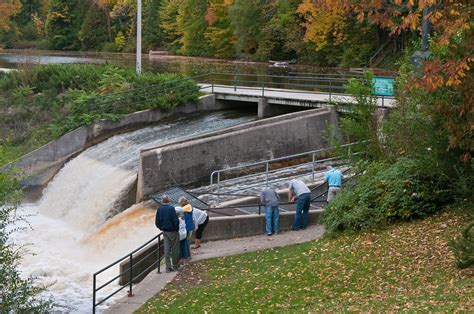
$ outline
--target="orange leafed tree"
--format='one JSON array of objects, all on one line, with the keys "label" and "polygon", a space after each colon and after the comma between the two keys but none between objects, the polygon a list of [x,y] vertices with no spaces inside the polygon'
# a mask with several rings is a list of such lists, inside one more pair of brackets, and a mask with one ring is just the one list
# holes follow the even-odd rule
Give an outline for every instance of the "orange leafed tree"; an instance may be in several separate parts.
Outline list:
[{"label": "orange leafed tree", "polygon": [[322,1],[318,1],[304,0],[298,7],[297,12],[304,17],[304,21],[303,25],[306,29],[305,40],[309,42],[315,43],[315,49],[320,50],[330,44],[334,45],[338,45],[346,40],[346,29],[347,27],[346,18],[348,7],[343,3],[347,2],[342,0]]},{"label": "orange leafed tree", "polygon": [[[352,0],[304,0],[297,10],[304,17],[304,25],[306,29],[305,40],[312,42],[317,42],[317,49],[325,44],[325,40],[332,30],[333,35],[341,32],[344,28],[344,17],[349,15],[354,16],[360,21],[367,21],[376,25],[394,35],[408,30],[421,33],[424,15],[423,11],[428,5],[429,13],[425,18],[429,20],[431,27],[431,45],[441,52],[424,62],[423,75],[408,84],[416,88],[421,88],[427,93],[436,91],[443,88],[448,89],[450,94],[458,96],[455,104],[440,100],[434,107],[434,113],[444,116],[443,127],[449,134],[449,149],[458,149],[462,150],[461,157],[466,164],[471,160],[474,149],[474,114],[473,75],[472,64],[474,60],[473,8],[472,0],[368,0],[361,1]],[[325,22],[332,27],[318,25]],[[325,21],[324,16],[332,18]]]},{"label": "orange leafed tree", "polygon": [[0,0],[0,31],[9,31],[10,29],[9,21],[10,17],[14,16],[19,12],[21,8],[21,4],[20,0]]}]

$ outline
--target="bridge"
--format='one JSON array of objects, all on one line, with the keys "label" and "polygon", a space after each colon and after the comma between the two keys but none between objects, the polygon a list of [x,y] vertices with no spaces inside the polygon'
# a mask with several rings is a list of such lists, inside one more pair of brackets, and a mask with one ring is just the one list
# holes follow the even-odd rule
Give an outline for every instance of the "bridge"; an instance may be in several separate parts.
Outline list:
[{"label": "bridge", "polygon": [[[269,115],[271,105],[320,108],[328,104],[337,104],[339,111],[350,111],[350,105],[356,103],[355,97],[344,92],[351,77],[361,79],[362,75],[352,74],[322,74],[300,73],[290,73],[286,76],[234,74],[224,73],[211,73],[196,78],[201,93],[214,94],[217,101],[250,102],[259,103],[259,116],[264,117]],[[378,108],[391,108],[396,104],[393,96],[375,95]]]}]

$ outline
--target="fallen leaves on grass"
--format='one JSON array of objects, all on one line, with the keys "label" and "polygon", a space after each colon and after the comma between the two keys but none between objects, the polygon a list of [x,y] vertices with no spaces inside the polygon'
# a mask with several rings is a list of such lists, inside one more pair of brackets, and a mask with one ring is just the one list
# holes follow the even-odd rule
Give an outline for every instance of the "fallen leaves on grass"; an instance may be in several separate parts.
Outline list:
[{"label": "fallen leaves on grass", "polygon": [[448,239],[456,235],[464,219],[463,214],[448,212],[421,221],[396,225],[386,230],[354,235],[347,234],[334,239],[324,239],[303,244],[192,263],[154,299],[149,301],[141,311],[145,312],[162,311],[210,312],[233,311],[256,312],[260,309],[267,311],[278,310],[329,311],[470,311],[474,310],[473,287],[474,269],[459,271],[454,264],[454,257],[447,244]]}]

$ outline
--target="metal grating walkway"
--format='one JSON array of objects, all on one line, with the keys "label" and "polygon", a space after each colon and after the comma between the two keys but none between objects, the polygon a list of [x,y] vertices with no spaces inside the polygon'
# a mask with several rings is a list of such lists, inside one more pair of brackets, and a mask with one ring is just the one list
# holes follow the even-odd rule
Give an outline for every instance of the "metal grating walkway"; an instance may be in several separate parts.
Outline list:
[{"label": "metal grating walkway", "polygon": [[174,187],[167,190],[161,191],[154,194],[151,197],[154,201],[161,205],[161,200],[163,195],[168,195],[170,199],[170,204],[177,206],[179,205],[178,201],[180,197],[184,196],[192,206],[201,209],[208,209],[209,205],[194,196],[190,194],[180,187]]}]

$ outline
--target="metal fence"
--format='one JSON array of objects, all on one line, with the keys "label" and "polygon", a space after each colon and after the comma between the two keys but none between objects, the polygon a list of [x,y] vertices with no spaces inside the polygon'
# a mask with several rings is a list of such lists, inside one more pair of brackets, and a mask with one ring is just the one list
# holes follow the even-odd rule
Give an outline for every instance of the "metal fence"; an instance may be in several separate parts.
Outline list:
[{"label": "metal fence", "polygon": [[[160,270],[160,264],[163,257],[161,253],[163,246],[163,234],[161,231],[160,233],[130,253],[98,271],[93,274],[93,301],[92,312],[96,313],[96,307],[104,302],[125,288],[129,286],[128,296],[133,296],[133,284],[135,280],[147,274],[156,267],[159,274]],[[98,277],[99,275],[115,266],[128,261],[129,263],[129,267],[104,283],[99,286],[97,286]],[[99,299],[97,293],[104,288],[112,284],[125,274],[129,280],[113,292]],[[138,266],[148,258],[153,256],[156,256],[156,263],[153,263],[152,265],[137,273]],[[140,251],[157,240],[156,249],[143,256],[137,257]]]},{"label": "metal fence", "polygon": [[[268,186],[269,182],[269,178],[271,174],[285,170],[293,169],[297,167],[310,167],[312,182],[315,178],[316,165],[327,162],[343,159],[344,157],[339,156],[319,159],[318,158],[321,153],[327,153],[336,149],[336,147],[320,149],[302,153],[276,158],[266,160],[239,166],[231,167],[213,171],[210,176],[210,185],[216,185],[217,204],[219,201],[221,182],[224,181],[229,181],[235,178],[230,178],[223,180],[221,180],[223,173],[228,173],[229,177],[231,172],[240,173],[247,171],[253,173],[249,175],[238,175],[236,176],[239,180],[256,176],[257,175],[263,175],[265,178],[263,182],[252,185],[247,185],[246,189],[263,185]],[[279,167],[276,169],[270,170],[271,164],[286,161],[294,160],[303,157],[310,158],[312,161],[299,163],[291,166],[283,167]],[[347,148],[347,156],[357,154],[360,152],[353,152],[352,149],[355,145],[362,144],[359,142],[342,145],[339,147],[343,148]],[[272,180],[272,184],[287,179]],[[264,171],[258,171],[258,167],[262,167]],[[238,189],[234,191],[239,191]]]}]

